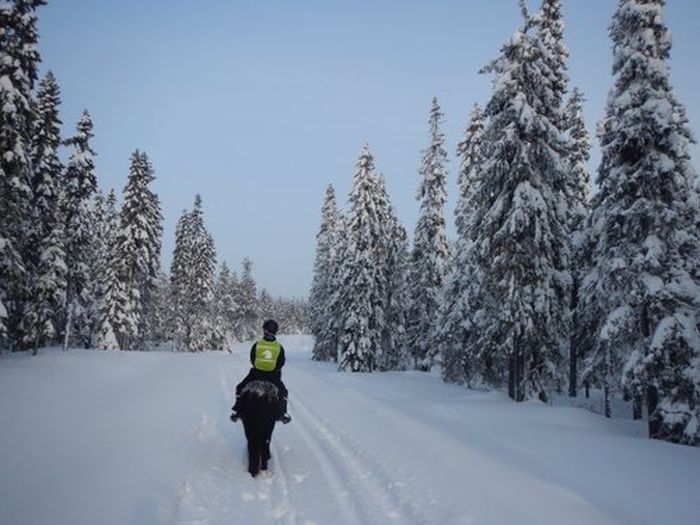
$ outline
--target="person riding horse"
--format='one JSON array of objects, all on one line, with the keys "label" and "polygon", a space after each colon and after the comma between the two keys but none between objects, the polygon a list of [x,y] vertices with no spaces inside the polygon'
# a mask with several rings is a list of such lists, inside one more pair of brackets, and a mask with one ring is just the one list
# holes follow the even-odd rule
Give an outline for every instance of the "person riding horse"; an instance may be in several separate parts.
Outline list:
[{"label": "person riding horse", "polygon": [[231,420],[235,422],[239,419],[241,407],[241,393],[243,388],[252,381],[259,380],[267,381],[275,385],[279,392],[279,407],[277,419],[286,424],[290,422],[291,418],[287,413],[287,403],[288,391],[281,379],[281,369],[285,363],[285,355],[284,348],[276,339],[279,324],[274,320],[270,319],[263,322],[263,338],[254,343],[250,352],[250,359],[253,366],[246,377],[236,386],[236,401],[232,409]]}]

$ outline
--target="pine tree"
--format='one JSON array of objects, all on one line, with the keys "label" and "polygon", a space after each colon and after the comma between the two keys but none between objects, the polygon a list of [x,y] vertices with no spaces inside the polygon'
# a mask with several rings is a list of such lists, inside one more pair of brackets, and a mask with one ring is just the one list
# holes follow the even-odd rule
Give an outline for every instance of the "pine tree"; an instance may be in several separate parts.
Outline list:
[{"label": "pine tree", "polygon": [[30,293],[31,255],[34,249],[31,242],[37,238],[33,235],[31,144],[33,133],[32,102],[31,93],[37,77],[37,66],[40,59],[37,49],[36,8],[44,4],[44,0],[16,0],[0,4],[0,153],[0,249],[0,345],[17,349],[21,342],[21,321],[26,301]]},{"label": "pine tree", "polygon": [[431,338],[434,320],[439,308],[449,252],[445,231],[444,206],[446,200],[447,154],[444,148],[444,134],[439,130],[443,115],[436,99],[433,98],[429,121],[431,143],[424,153],[420,169],[421,182],[417,196],[421,204],[420,214],[415,230],[409,280],[410,297],[409,302],[407,339],[413,355],[415,368],[419,370],[430,370],[435,360],[438,351],[436,342]]},{"label": "pine tree", "polygon": [[331,283],[334,276],[334,262],[339,222],[341,218],[337,205],[333,185],[328,185],[322,209],[321,226],[316,237],[317,241],[313,280],[310,294],[311,324],[311,329],[315,339],[312,354],[313,360],[327,361],[334,360],[336,356],[336,339],[329,328],[331,317],[329,306],[333,290]]},{"label": "pine tree", "polygon": [[134,323],[128,323],[118,328],[117,333],[122,350],[143,346],[145,338],[151,335],[152,318],[154,314],[152,298],[158,273],[162,230],[162,216],[158,199],[148,185],[154,181],[153,171],[146,154],[136,150],[132,155],[128,181],[124,191],[124,201],[121,212],[120,230],[117,241],[120,264],[118,276],[123,282],[128,299],[128,309],[131,313],[130,318],[134,319]]},{"label": "pine tree", "polygon": [[483,155],[484,118],[482,109],[476,103],[471,111],[470,121],[463,138],[458,145],[457,151],[460,161],[458,181],[459,195],[455,210],[456,238],[451,260],[445,282],[443,298],[434,337],[438,342],[442,366],[442,377],[446,382],[459,383],[468,383],[475,377],[483,378],[492,383],[498,382],[491,363],[483,361],[480,357],[478,345],[470,345],[470,339],[475,339],[477,314],[476,301],[480,279],[472,258],[472,243],[469,235],[472,217],[471,210],[478,204],[473,201],[474,187],[480,183],[479,179],[484,160]]},{"label": "pine tree", "polygon": [[368,146],[364,146],[357,163],[350,198],[350,211],[348,219],[345,252],[339,285],[343,289],[342,302],[333,312],[343,317],[338,353],[338,365],[340,370],[348,372],[372,372],[377,366],[377,359],[381,351],[382,331],[384,326],[387,291],[386,273],[387,227],[389,223],[388,206],[379,178],[374,170],[374,160]]},{"label": "pine tree", "polygon": [[485,324],[481,325],[479,344],[488,359],[501,359],[504,354],[508,361],[508,392],[513,399],[522,400],[533,395],[548,399],[547,390],[559,383],[563,349],[569,336],[569,307],[570,287],[568,230],[565,221],[563,157],[564,149],[557,123],[551,120],[551,107],[557,103],[552,83],[553,72],[547,68],[542,42],[533,33],[533,19],[529,18],[503,47],[501,56],[483,70],[494,75],[494,91],[484,113],[490,119],[484,133],[485,161],[481,182],[475,190],[474,201],[480,205],[475,209],[470,236],[474,241],[474,254],[477,270],[483,277],[478,300],[483,302]]},{"label": "pine tree", "polygon": [[61,210],[65,225],[65,242],[67,271],[66,314],[64,337],[66,346],[73,341],[86,347],[90,346],[90,329],[89,314],[94,298],[90,296],[90,262],[94,256],[93,250],[92,211],[92,199],[97,189],[97,185],[93,158],[94,154],[90,142],[93,136],[93,123],[86,110],[79,120],[75,136],[67,140],[65,144],[74,146],[75,151],[71,154],[65,175],[64,190],[61,194]]},{"label": "pine tree", "polygon": [[610,397],[624,375],[624,389],[639,405],[643,400],[648,408],[650,437],[697,445],[700,439],[700,347],[698,324],[700,264],[698,222],[698,198],[688,148],[691,137],[685,113],[670,84],[667,65],[671,47],[670,34],[662,19],[663,0],[620,0],[610,30],[613,46],[613,72],[614,80],[600,134],[602,157],[596,181],[599,187],[593,203],[590,238],[595,240],[592,250],[593,267],[585,278],[582,289],[581,328],[587,332],[585,376],[604,388],[606,396],[606,414],[610,415]]}]

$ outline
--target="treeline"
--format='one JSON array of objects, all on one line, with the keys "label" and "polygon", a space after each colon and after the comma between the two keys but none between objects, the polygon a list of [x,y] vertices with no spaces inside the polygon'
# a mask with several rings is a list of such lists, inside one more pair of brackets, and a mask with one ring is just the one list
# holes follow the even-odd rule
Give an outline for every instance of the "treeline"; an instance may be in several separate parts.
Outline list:
[{"label": "treeline", "polygon": [[516,402],[535,397],[547,402],[553,392],[568,391],[571,397],[595,387],[603,392],[607,417],[613,395],[633,401],[635,419],[647,414],[650,437],[688,444],[700,442],[700,313],[699,193],[688,150],[692,137],[685,110],[670,85],[668,71],[671,39],[662,17],[663,0],[619,0],[610,28],[613,50],[613,83],[599,131],[602,157],[595,181],[597,192],[592,195],[586,165],[591,144],[582,117],[583,96],[576,88],[569,90],[560,0],[543,0],[540,10],[531,14],[521,0],[523,23],[504,44],[498,57],[480,71],[493,77],[493,93],[483,108],[477,104],[457,150],[459,161],[459,194],[455,213],[456,239],[447,245],[444,214],[448,155],[440,128],[442,113],[434,100],[429,119],[430,139],[420,166],[419,213],[411,247],[392,207],[382,177],[376,173],[370,148],[364,147],[357,163],[347,210],[339,209],[332,186],[327,191],[322,211],[310,305],[315,359],[336,361],[340,370],[365,372],[402,369],[428,370],[439,364],[444,381],[503,388]]},{"label": "treeline", "polygon": [[[286,332],[304,331],[306,305],[300,300],[273,299],[264,291],[258,293],[249,260],[244,261],[240,279],[223,263],[218,270],[213,239],[205,229],[200,198],[180,219],[170,276],[160,273],[160,263],[163,219],[159,199],[150,187],[155,177],[146,152],[134,151],[120,209],[113,189],[105,196],[98,188],[92,144],[93,123],[87,110],[82,114],[72,137],[61,138],[60,88],[50,71],[36,85],[39,61],[36,10],[44,0],[16,0],[0,3],[0,349],[26,350],[54,344],[109,349],[147,349],[168,343],[182,350],[224,349],[233,341],[254,337],[264,317],[277,317]],[[63,147],[69,148],[68,163],[63,165],[60,154]]]}]

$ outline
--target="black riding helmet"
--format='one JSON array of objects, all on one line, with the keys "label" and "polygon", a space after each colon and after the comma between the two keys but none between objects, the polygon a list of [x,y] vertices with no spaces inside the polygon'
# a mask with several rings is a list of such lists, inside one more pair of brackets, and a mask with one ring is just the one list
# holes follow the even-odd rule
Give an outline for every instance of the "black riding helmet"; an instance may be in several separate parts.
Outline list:
[{"label": "black riding helmet", "polygon": [[278,330],[278,324],[275,320],[271,319],[269,319],[264,322],[262,327],[264,332],[274,336],[275,335],[277,334]]}]

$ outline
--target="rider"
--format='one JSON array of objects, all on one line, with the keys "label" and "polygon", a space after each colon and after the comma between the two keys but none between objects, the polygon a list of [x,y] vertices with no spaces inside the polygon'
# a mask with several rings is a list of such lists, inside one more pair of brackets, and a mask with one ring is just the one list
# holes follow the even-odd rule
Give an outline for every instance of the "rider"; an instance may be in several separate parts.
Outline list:
[{"label": "rider", "polygon": [[231,420],[235,422],[239,417],[241,389],[249,382],[255,380],[265,380],[271,382],[278,388],[280,395],[280,409],[278,419],[286,424],[291,421],[291,417],[287,414],[287,403],[288,391],[281,379],[281,369],[285,363],[285,355],[284,348],[276,339],[279,324],[274,320],[270,319],[263,322],[263,338],[254,343],[250,352],[250,360],[253,366],[246,377],[236,386],[236,401],[232,409]]}]

